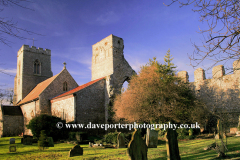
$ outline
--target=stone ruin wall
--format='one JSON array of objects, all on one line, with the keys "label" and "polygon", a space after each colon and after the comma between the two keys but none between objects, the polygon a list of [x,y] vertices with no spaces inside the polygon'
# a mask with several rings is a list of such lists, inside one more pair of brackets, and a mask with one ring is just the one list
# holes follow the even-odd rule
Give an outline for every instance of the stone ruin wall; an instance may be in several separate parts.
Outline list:
[{"label": "stone ruin wall", "polygon": [[[203,101],[204,101],[207,106],[210,110],[214,112],[225,113],[229,115],[231,115],[232,121],[231,119],[232,125],[236,126],[238,122],[238,117],[240,114],[240,96],[239,92],[240,86],[240,60],[238,60],[233,62],[233,74],[227,75],[225,75],[224,65],[220,65],[213,67],[212,72],[212,79],[206,79],[205,72],[202,68],[199,68],[194,71],[194,82],[190,82],[190,84],[191,88],[195,91],[196,95]],[[181,77],[184,82],[189,82],[189,77],[187,72],[185,71],[182,71],[178,72],[178,77]]]},{"label": "stone ruin wall", "polygon": [[129,80],[132,75],[136,73],[128,63],[124,57],[123,51],[124,47],[124,42],[122,38],[112,35],[112,34],[98,42],[92,46],[92,81],[99,78],[105,77],[106,81],[105,94],[105,122],[107,122],[108,112],[108,106],[111,99],[115,94],[120,92],[122,88],[122,86],[124,82]]},{"label": "stone ruin wall", "polygon": [[92,76],[91,81],[95,80],[99,78],[113,74],[114,70],[113,65],[113,50],[114,46],[113,42],[113,38],[115,38],[115,36],[111,35],[98,42],[92,46]]}]

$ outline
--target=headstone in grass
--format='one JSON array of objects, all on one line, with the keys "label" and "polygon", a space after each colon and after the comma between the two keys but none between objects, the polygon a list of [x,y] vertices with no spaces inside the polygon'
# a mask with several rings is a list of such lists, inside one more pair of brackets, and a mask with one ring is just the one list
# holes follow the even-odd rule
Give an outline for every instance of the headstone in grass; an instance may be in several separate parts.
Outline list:
[{"label": "headstone in grass", "polygon": [[127,152],[128,155],[130,160],[147,160],[147,153],[148,149],[145,142],[141,136],[140,130],[135,129],[134,133],[132,135],[131,141],[129,142]]},{"label": "headstone in grass", "polygon": [[125,139],[124,134],[120,132],[117,137],[117,148],[125,148],[126,147],[125,144]]},{"label": "headstone in grass", "polygon": [[16,152],[16,146],[9,146],[9,152]]},{"label": "headstone in grass", "polygon": [[171,129],[167,129],[167,131],[165,135],[166,142],[167,154],[167,159],[170,160],[179,160],[182,158],[180,158],[178,145],[177,134],[176,130]]},{"label": "headstone in grass", "polygon": [[158,131],[154,130],[152,130],[149,128],[147,128],[146,140],[146,144],[148,147],[149,148],[157,148],[158,142]]},{"label": "headstone in grass", "polygon": [[93,147],[93,143],[89,142],[89,147]]},{"label": "headstone in grass", "polygon": [[83,155],[83,148],[80,147],[80,145],[75,145],[69,152],[69,157],[78,156]]},{"label": "headstone in grass", "polygon": [[78,142],[82,142],[82,137],[80,133],[78,131],[76,134],[76,139]]},{"label": "headstone in grass", "polygon": [[15,138],[10,138],[10,144],[15,144]]},{"label": "headstone in grass", "polygon": [[[240,117],[239,115],[239,120],[237,129],[236,134],[236,136],[240,136]],[[230,131],[231,133],[231,128]]]},{"label": "headstone in grass", "polygon": [[48,147],[54,147],[53,137],[52,139],[52,137],[48,137]]}]

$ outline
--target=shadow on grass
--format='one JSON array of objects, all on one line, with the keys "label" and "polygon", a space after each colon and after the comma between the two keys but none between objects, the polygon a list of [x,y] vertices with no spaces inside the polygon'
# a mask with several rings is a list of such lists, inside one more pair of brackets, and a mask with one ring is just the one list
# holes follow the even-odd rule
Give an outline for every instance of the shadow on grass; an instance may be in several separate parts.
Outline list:
[{"label": "shadow on grass", "polygon": [[210,160],[216,160],[225,159],[229,159],[236,158],[240,159],[240,154],[238,153],[236,154],[227,154],[226,157],[217,157]]},{"label": "shadow on grass", "polygon": [[160,158],[155,158],[151,160],[166,160],[166,157],[158,157]]},{"label": "shadow on grass", "polygon": [[164,140],[158,140],[158,145],[165,144],[166,144],[166,141]]},{"label": "shadow on grass", "polygon": [[[58,152],[62,153],[64,151],[68,151],[72,148],[70,146],[69,148],[57,149],[55,151],[54,147],[50,147],[47,149],[42,150],[36,149],[34,149],[26,151],[18,151],[18,148],[23,147],[28,147],[32,145],[23,145],[21,146],[17,146],[17,150],[16,152],[12,152],[0,153],[0,155],[14,155],[12,154],[17,155],[27,154],[36,153],[42,153],[46,152],[44,153],[51,152]],[[35,145],[34,147],[36,147]]]}]

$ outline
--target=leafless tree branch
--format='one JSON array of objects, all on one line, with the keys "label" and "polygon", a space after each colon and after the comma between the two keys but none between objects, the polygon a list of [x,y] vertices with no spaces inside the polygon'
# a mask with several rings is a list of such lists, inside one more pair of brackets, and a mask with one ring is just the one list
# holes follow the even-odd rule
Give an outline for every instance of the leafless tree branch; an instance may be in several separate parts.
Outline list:
[{"label": "leafless tree branch", "polygon": [[[239,44],[240,36],[240,0],[180,0],[172,0],[170,4],[165,6],[169,6],[174,3],[178,2],[181,7],[188,5],[194,4],[193,12],[198,12],[200,15],[200,21],[208,23],[208,29],[203,30],[199,28],[199,33],[201,33],[204,37],[204,41],[203,41],[202,45],[197,45],[193,42],[195,49],[192,55],[189,55],[192,67],[196,67],[206,59],[212,60],[214,62],[212,66],[207,69],[209,69],[218,63],[232,59],[240,59],[240,48]],[[205,36],[207,36],[207,39],[205,39]]]}]

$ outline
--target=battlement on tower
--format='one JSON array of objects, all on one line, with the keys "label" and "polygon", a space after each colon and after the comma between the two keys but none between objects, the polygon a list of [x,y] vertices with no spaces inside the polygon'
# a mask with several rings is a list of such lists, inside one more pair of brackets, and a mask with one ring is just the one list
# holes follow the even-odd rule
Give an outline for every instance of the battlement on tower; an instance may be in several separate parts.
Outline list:
[{"label": "battlement on tower", "polygon": [[29,47],[29,45],[24,45],[19,49],[18,54],[18,55],[22,53],[24,51],[26,51],[36,53],[43,54],[51,56],[51,50],[47,49],[43,50],[43,48],[38,48],[38,49],[34,46]]},{"label": "battlement on tower", "polygon": [[[212,79],[216,79],[223,78],[226,76],[230,77],[234,76],[235,77],[239,75],[240,75],[240,60],[237,60],[233,62],[233,74],[229,75],[225,75],[225,70],[223,65],[219,65],[212,68]],[[199,68],[194,71],[194,81],[195,83],[202,82],[207,79],[206,78],[205,71],[201,68]],[[181,71],[177,73],[178,77],[181,77],[184,82],[189,82],[189,78],[188,73],[187,71]]]}]

